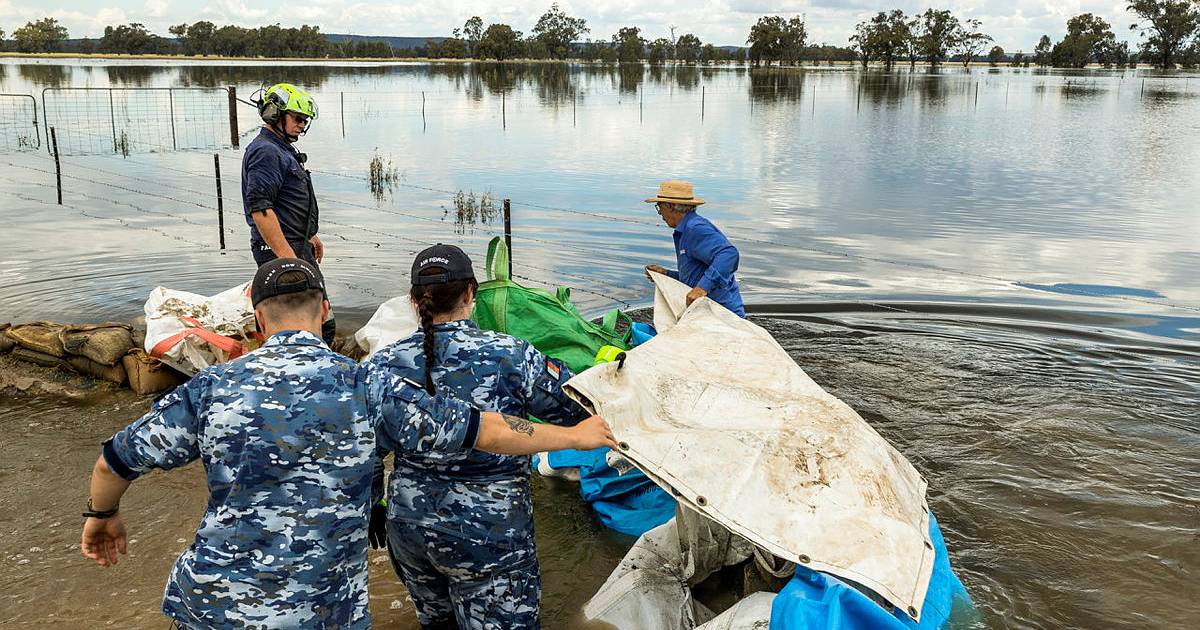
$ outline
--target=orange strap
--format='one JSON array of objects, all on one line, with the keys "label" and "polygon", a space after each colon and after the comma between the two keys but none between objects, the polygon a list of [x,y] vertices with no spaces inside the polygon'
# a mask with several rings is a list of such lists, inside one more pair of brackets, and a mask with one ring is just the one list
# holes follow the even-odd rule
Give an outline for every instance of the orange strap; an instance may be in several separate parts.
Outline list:
[{"label": "orange strap", "polygon": [[158,342],[150,351],[150,355],[156,358],[160,358],[184,339],[189,336],[197,336],[214,347],[225,352],[230,360],[241,357],[245,352],[244,346],[238,340],[218,334],[205,328],[194,318],[184,317],[179,319],[191,327]]}]

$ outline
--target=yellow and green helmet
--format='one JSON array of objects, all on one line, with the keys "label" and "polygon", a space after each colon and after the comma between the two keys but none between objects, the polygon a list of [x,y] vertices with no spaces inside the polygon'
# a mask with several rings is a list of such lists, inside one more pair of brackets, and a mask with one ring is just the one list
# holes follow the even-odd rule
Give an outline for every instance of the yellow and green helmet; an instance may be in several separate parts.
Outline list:
[{"label": "yellow and green helmet", "polygon": [[311,120],[317,118],[317,107],[314,99],[305,91],[289,83],[278,83],[264,90],[263,95],[258,105],[261,117],[270,125],[277,121],[282,113],[289,111],[306,116]]}]

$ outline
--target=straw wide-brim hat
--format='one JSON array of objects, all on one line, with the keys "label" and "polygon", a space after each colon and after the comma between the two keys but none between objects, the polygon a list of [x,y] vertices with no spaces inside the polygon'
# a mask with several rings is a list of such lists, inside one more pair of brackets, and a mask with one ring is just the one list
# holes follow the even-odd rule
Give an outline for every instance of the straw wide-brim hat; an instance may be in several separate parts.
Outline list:
[{"label": "straw wide-brim hat", "polygon": [[660,184],[657,197],[645,199],[645,203],[656,203],[661,202],[692,205],[700,205],[706,202],[702,199],[694,196],[692,183],[678,180],[670,180]]}]

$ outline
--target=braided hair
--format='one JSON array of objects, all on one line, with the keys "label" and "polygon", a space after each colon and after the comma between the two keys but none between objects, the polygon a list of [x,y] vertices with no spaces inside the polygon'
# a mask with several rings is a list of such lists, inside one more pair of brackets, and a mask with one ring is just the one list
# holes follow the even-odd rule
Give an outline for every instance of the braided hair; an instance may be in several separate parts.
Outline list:
[{"label": "braided hair", "polygon": [[[438,363],[436,354],[435,335],[433,320],[435,316],[452,311],[461,301],[463,296],[468,290],[475,291],[479,285],[474,278],[463,280],[454,280],[443,283],[423,285],[413,285],[410,290],[410,298],[415,306],[418,314],[423,338],[422,344],[424,357],[424,387],[431,396],[437,393],[432,377],[432,370]],[[421,276],[445,273],[445,269],[438,267],[431,267],[421,271]]]}]

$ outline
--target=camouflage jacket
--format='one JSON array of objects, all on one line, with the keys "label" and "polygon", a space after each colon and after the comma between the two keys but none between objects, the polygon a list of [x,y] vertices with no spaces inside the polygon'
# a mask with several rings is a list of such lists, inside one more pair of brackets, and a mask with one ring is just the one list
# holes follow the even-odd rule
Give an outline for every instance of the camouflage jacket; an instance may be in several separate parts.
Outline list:
[{"label": "camouflage jacket", "polygon": [[176,561],[166,587],[163,611],[187,627],[307,628],[369,628],[367,590],[367,510],[376,445],[398,451],[449,452],[472,448],[478,432],[479,412],[461,401],[431,397],[395,377],[374,371],[328,349],[316,336],[304,331],[285,331],[272,336],[261,348],[237,360],[206,369],[156,403],[150,412],[104,443],[104,457],[112,471],[129,480],[155,468],[170,469],[202,459],[211,496],[193,542]]},{"label": "camouflage jacket", "polygon": [[[533,545],[532,508],[529,485],[529,457],[498,455],[479,451],[463,452],[395,453],[395,468],[388,485],[388,517],[458,536],[477,543],[513,547]],[[495,411],[523,418],[532,416],[544,422],[570,426],[586,418],[588,414],[562,392],[562,385],[573,375],[560,361],[546,357],[527,342],[508,335],[481,330],[468,319],[434,325],[437,364],[432,373],[438,395],[451,395],[486,411]],[[381,349],[368,363],[389,375],[424,382],[423,334],[419,332]]]}]

